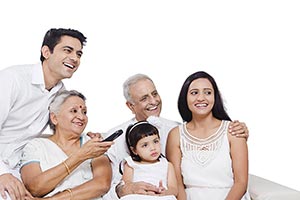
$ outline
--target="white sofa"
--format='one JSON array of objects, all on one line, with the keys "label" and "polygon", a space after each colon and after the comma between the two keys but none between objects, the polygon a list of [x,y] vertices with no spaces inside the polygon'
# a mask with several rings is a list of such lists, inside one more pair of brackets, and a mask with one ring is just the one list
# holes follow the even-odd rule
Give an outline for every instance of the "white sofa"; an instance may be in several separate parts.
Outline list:
[{"label": "white sofa", "polygon": [[252,200],[300,200],[300,192],[296,190],[287,187],[263,178],[250,174],[249,177],[249,183],[248,185],[249,189],[248,189]]}]

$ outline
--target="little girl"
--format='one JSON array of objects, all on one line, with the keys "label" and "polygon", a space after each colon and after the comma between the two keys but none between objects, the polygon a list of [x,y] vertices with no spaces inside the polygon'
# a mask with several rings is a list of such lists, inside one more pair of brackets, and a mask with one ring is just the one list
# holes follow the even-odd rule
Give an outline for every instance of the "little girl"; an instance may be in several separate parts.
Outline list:
[{"label": "little girl", "polygon": [[130,157],[125,158],[124,174],[123,172],[122,180],[126,183],[143,181],[157,186],[160,192],[158,193],[150,192],[146,195],[136,194],[132,194],[124,196],[120,199],[125,200],[138,200],[142,199],[157,200],[175,200],[178,192],[176,178],[174,168],[172,164],[166,160],[166,158],[161,155],[161,149],[159,133],[157,128],[146,121],[141,121],[129,126],[126,131],[126,142],[130,153]]}]

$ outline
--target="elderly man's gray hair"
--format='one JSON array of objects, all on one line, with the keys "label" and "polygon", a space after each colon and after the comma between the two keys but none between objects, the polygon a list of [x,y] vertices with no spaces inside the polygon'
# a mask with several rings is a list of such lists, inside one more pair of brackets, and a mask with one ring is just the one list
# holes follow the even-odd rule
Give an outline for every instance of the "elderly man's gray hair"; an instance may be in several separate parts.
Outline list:
[{"label": "elderly man's gray hair", "polygon": [[136,74],[132,76],[127,79],[123,84],[123,94],[126,100],[127,101],[133,103],[132,101],[132,97],[129,90],[130,90],[131,85],[135,84],[136,83],[141,80],[149,80],[154,84],[151,78],[146,75],[142,74]]}]

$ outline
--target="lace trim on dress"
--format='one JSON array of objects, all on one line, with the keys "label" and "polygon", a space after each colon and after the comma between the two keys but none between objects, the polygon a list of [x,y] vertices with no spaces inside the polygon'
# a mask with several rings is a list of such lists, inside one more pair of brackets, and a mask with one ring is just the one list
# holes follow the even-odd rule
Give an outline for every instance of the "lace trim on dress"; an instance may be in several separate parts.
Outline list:
[{"label": "lace trim on dress", "polygon": [[186,127],[186,123],[182,124],[181,127],[181,144],[180,142],[182,153],[183,153],[183,157],[196,163],[203,167],[204,167],[211,161],[212,161],[219,150],[222,144],[223,138],[225,134],[226,132],[227,134],[227,128],[229,123],[225,123],[227,122],[223,120],[218,130],[212,135],[204,139],[201,139],[193,136],[188,132]]}]

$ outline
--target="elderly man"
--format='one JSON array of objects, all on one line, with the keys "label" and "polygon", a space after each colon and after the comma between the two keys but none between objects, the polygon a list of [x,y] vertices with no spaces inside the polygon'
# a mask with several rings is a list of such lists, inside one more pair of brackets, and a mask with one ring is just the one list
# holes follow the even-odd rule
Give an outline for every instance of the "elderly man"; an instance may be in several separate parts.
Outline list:
[{"label": "elderly man", "polygon": [[[156,126],[159,130],[162,148],[162,153],[165,154],[167,137],[170,130],[180,123],[160,117],[162,105],[162,101],[153,81],[147,76],[143,74],[137,74],[128,78],[123,85],[123,92],[126,102],[127,107],[131,110],[135,117],[108,131],[108,135],[121,128],[125,132],[129,125],[142,120],[147,120]],[[158,187],[144,182],[138,182],[129,184],[125,184],[121,180],[121,176],[120,172],[121,167],[121,163],[125,157],[130,156],[126,145],[125,134],[123,134],[116,140],[114,145],[109,149],[107,153],[112,163],[113,171],[113,182],[110,191],[103,198],[107,200],[118,199],[127,194],[134,194],[132,193],[145,194],[158,193],[159,191]],[[248,137],[248,131],[246,125],[237,121],[231,123],[229,131],[239,137]]]}]

